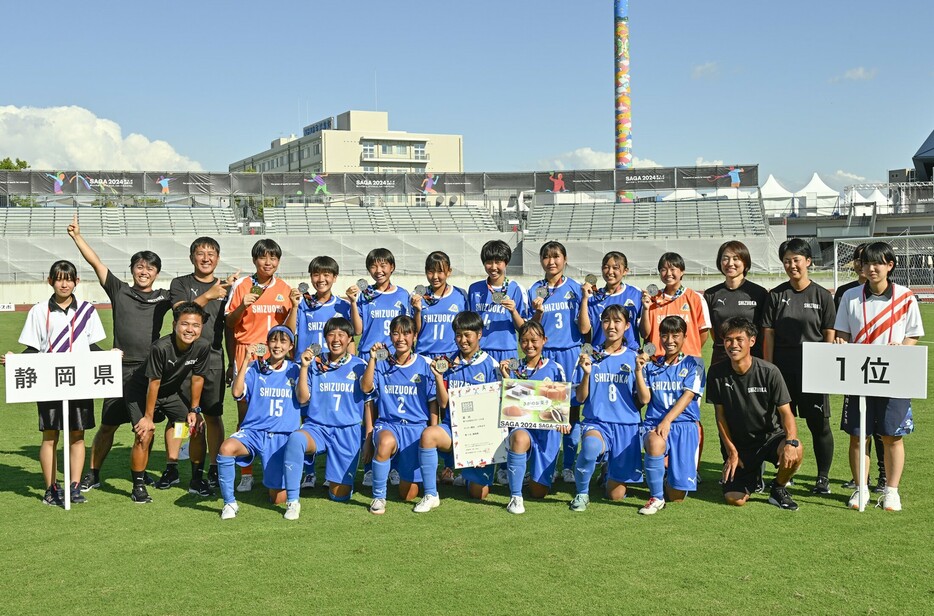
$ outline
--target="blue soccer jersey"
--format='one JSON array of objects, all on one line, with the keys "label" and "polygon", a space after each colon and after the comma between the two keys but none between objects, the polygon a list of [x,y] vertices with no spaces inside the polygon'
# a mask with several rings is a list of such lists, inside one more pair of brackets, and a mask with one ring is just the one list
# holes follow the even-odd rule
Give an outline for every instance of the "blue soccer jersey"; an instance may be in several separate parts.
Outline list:
[{"label": "blue soccer jersey", "polygon": [[[636,401],[634,394],[635,384],[636,354],[627,348],[619,352],[596,359],[600,354],[595,352],[589,382],[589,394],[583,405],[582,416],[584,420],[595,420],[610,423],[637,424],[641,422],[640,406]],[[573,380],[575,387],[583,381],[584,373],[579,365],[575,370]]]},{"label": "blue soccer jersey", "polygon": [[457,348],[451,323],[458,313],[467,310],[467,299],[466,294],[461,288],[451,287],[448,295],[439,299],[433,304],[434,298],[427,300],[423,298],[421,313],[421,328],[417,339],[416,348],[417,352],[428,356],[445,355],[451,355],[457,352]]},{"label": "blue soccer jersey", "polygon": [[538,366],[533,369],[529,369],[524,359],[520,359],[519,369],[510,373],[511,377],[516,379],[529,380],[559,382],[567,382],[566,374],[561,364],[553,360],[541,357]]},{"label": "blue soccer jersey", "polygon": [[[502,376],[497,362],[484,351],[480,351],[474,358],[466,363],[460,355],[452,361],[450,369],[444,374],[444,382],[449,390],[468,386],[500,381]],[[444,423],[450,424],[450,413],[445,413]]]},{"label": "blue soccer jersey", "polygon": [[404,366],[388,361],[377,362],[375,377],[375,386],[377,399],[378,419],[390,422],[428,423],[429,417],[429,402],[436,399],[436,383],[427,358],[421,355],[414,355],[408,365]]},{"label": "blue soccer jersey", "polygon": [[[494,303],[492,295],[493,291],[502,291],[501,286],[492,290],[485,279],[471,284],[468,290],[468,306],[470,310],[479,314],[484,322],[480,345],[482,349],[494,351],[510,351],[515,352],[517,348],[516,330],[511,313],[501,305]],[[506,290],[507,296],[514,301],[518,312],[523,318],[528,318],[529,310],[526,293],[522,286],[514,281],[509,281]]]},{"label": "blue soccer jersey", "polygon": [[245,377],[245,392],[243,398],[247,403],[247,411],[240,425],[241,430],[290,433],[298,429],[301,423],[301,413],[296,392],[297,380],[299,376],[300,365],[285,359],[282,366],[277,370],[261,371],[259,362],[255,361],[249,365]]},{"label": "blue soccer jersey", "polygon": [[312,344],[320,344],[324,349],[325,343],[323,332],[325,323],[333,317],[338,316],[351,320],[351,307],[348,301],[332,295],[331,299],[323,305],[315,302],[313,307],[304,297],[299,305],[296,319],[297,341],[295,347],[298,355]]},{"label": "blue soccer jersey", "polygon": [[341,364],[331,364],[321,357],[322,361],[317,360],[310,365],[308,371],[308,379],[310,394],[310,401],[304,411],[311,422],[326,426],[340,427],[360,424],[363,419],[364,403],[368,398],[361,389],[360,380],[366,368],[366,362],[357,357],[347,355]]},{"label": "blue soccer jersey", "polygon": [[649,363],[644,368],[645,381],[651,391],[651,399],[645,411],[645,425],[657,426],[681,396],[685,390],[693,391],[695,397],[675,421],[700,421],[699,403],[706,383],[706,378],[703,361],[695,356],[682,356],[678,361],[670,365],[666,365],[663,357]]},{"label": "blue soccer jersey", "polygon": [[578,324],[582,291],[580,285],[572,279],[566,277],[555,287],[550,287],[543,281],[539,281],[533,284],[528,293],[529,305],[536,298],[537,290],[543,287],[547,289],[549,294],[544,301],[541,322],[548,340],[544,349],[567,349],[579,346],[582,342],[582,338]]},{"label": "blue soccer jersey", "polygon": [[[382,293],[371,288],[366,292],[361,292],[357,298],[357,304],[363,323],[363,330],[359,343],[360,352],[368,353],[375,342],[381,342],[391,349],[390,328],[390,323],[396,316],[405,314],[411,316],[412,312],[410,304],[409,293],[401,287],[397,287],[392,292]],[[367,294],[371,294],[371,298],[367,299]]]},{"label": "blue soccer jersey", "polygon": [[640,350],[640,345],[638,329],[638,324],[642,309],[642,291],[635,287],[623,283],[618,291],[611,295],[599,290],[588,299],[588,313],[591,323],[591,343],[595,346],[603,346],[606,340],[601,325],[600,317],[605,308],[611,305],[621,305],[626,311],[629,318],[629,327],[625,333],[625,343],[627,347],[635,351]]}]

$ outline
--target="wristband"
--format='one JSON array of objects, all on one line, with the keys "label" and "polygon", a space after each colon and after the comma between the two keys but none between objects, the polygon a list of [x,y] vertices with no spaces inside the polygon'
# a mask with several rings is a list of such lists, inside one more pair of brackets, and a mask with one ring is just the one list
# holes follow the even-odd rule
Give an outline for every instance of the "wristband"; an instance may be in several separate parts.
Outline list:
[{"label": "wristband", "polygon": [[193,413],[200,415],[202,412],[202,410],[200,406],[196,406],[196,407],[191,408],[190,412]]}]

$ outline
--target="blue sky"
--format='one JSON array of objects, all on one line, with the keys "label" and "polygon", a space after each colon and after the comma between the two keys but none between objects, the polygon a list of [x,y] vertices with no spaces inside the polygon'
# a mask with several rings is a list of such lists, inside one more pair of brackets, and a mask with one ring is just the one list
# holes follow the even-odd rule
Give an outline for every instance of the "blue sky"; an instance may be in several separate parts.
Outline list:
[{"label": "blue sky", "polygon": [[[17,3],[3,7],[6,57],[0,77],[0,157],[15,156],[54,167],[203,169],[226,170],[228,163],[264,149],[274,137],[299,132],[304,124],[351,109],[374,109],[389,111],[391,129],[463,134],[467,171],[500,171],[613,166],[613,1],[514,0],[355,2],[322,0],[311,2]],[[911,157],[934,127],[934,60],[925,52],[934,22],[934,3],[927,0],[882,3],[861,1],[721,2],[630,0],[634,154],[639,161],[688,166],[696,162],[759,163],[763,178],[771,172],[793,191],[804,185],[815,170],[835,188],[861,181],[885,181],[887,169],[911,166]]]}]

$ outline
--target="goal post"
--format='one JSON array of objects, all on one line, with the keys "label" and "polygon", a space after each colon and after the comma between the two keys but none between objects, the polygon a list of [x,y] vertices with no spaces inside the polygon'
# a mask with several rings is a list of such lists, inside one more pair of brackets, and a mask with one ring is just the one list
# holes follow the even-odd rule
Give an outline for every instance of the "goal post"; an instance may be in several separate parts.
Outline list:
[{"label": "goal post", "polygon": [[889,278],[894,282],[912,289],[921,301],[934,301],[934,234],[918,235],[881,236],[858,238],[842,238],[834,240],[834,256],[833,273],[834,289],[858,278],[853,266],[853,255],[859,244],[883,241],[889,243],[893,248],[896,258],[896,266]]}]

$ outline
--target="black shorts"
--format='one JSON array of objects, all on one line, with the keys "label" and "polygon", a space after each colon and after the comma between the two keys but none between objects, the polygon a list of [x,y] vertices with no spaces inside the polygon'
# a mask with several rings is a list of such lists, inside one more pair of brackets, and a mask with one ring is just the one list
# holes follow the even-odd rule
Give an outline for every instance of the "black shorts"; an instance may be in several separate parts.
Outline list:
[{"label": "black shorts", "polygon": [[[160,423],[167,419],[173,423],[186,423],[188,414],[190,410],[189,404],[178,394],[171,395],[157,399],[153,419],[154,423]],[[146,402],[145,392],[141,395],[136,391],[126,397],[126,407],[131,423],[134,427],[145,414]]]},{"label": "black shorts", "polygon": [[829,395],[816,393],[802,393],[802,375],[800,371],[790,369],[785,366],[778,365],[782,374],[791,397],[790,407],[794,416],[807,419],[815,416],[829,418],[831,414]]},{"label": "black shorts", "polygon": [[[69,427],[71,431],[87,430],[95,427],[94,408],[94,402],[91,398],[86,400],[73,400],[69,402]],[[57,401],[37,402],[39,418],[39,431],[54,430],[63,430],[63,424],[62,401]]]},{"label": "black shorts", "polygon": [[[212,353],[208,365],[208,369],[204,377],[204,382],[200,402],[204,416],[219,417],[223,415],[225,395],[227,391],[223,355],[216,356]],[[190,375],[182,384],[182,391],[190,392]]]},{"label": "black shorts", "polygon": [[[116,426],[131,422],[125,403],[125,398],[108,398],[103,401],[101,425]],[[135,363],[125,362],[122,365],[123,387],[124,395],[127,391],[135,379],[137,382],[146,381],[144,374],[145,366],[144,362]]]},{"label": "black shorts", "polygon": [[722,490],[724,494],[728,492],[744,492],[749,494],[755,491],[758,486],[761,473],[762,463],[767,462],[777,466],[778,462],[778,446],[786,440],[785,432],[780,432],[768,439],[765,443],[758,447],[738,448],[738,455],[743,466],[735,470],[733,478],[729,481],[722,484]]},{"label": "black shorts", "polygon": [[[866,397],[866,432],[867,436],[874,434],[884,436],[904,436],[914,431],[913,418],[910,399],[906,399],[875,397]],[[853,436],[859,436],[859,396],[847,396],[841,421],[841,426],[845,432]]]}]

